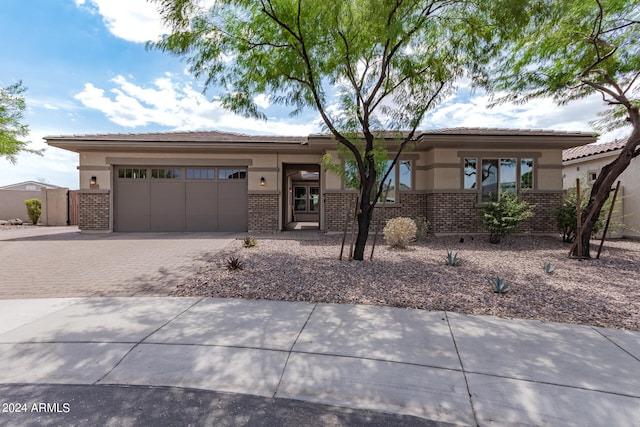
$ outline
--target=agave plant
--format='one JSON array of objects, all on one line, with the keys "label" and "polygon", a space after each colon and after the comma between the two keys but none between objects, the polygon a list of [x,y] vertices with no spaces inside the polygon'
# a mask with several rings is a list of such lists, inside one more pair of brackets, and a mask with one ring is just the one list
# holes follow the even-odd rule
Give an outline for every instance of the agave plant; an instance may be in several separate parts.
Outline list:
[{"label": "agave plant", "polygon": [[458,254],[456,252],[455,256],[452,252],[453,251],[447,251],[447,255],[445,259],[446,263],[446,265],[453,266],[457,266],[459,262]]},{"label": "agave plant", "polygon": [[551,263],[545,263],[543,266],[544,271],[549,274],[553,273],[555,270],[555,266]]},{"label": "agave plant", "polygon": [[498,293],[502,294],[505,293],[511,289],[511,284],[502,277],[498,276],[497,276],[493,279],[489,279],[489,282],[491,286],[494,293]]},{"label": "agave plant", "polygon": [[244,268],[244,263],[237,257],[230,257],[227,261],[227,269],[232,271],[235,270],[243,270]]}]

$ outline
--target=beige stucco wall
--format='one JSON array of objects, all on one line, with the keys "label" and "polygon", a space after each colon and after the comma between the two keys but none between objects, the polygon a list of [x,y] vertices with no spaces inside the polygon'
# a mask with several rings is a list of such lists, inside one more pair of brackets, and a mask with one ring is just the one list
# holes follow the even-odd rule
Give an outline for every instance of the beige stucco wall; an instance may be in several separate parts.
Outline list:
[{"label": "beige stucco wall", "polygon": [[[282,194],[283,170],[283,164],[306,164],[321,165],[321,154],[284,154],[275,152],[261,153],[193,153],[189,154],[165,153],[93,152],[80,154],[80,189],[89,189],[91,177],[95,175],[100,190],[112,190],[114,179],[112,166],[122,164],[116,159],[126,159],[126,165],[143,166],[150,164],[169,166],[176,164],[187,165],[191,162],[195,165],[206,165],[211,160],[210,165],[215,166],[222,162],[227,166],[235,166],[248,165],[248,190],[250,194]],[[340,178],[328,172],[325,176],[330,181],[329,185],[336,185],[341,186]],[[278,197],[278,212],[282,210],[282,199]],[[261,187],[261,178],[265,179],[265,185]],[[234,160],[238,160],[238,164],[234,164]]]},{"label": "beige stucco wall", "polygon": [[67,220],[68,214],[67,209],[68,201],[67,197],[68,189],[63,188],[61,189],[42,189],[41,192],[40,198],[42,202],[42,212],[40,222],[42,225],[53,226],[63,226],[67,225]]},{"label": "beige stucco wall", "polygon": [[[543,191],[561,191],[563,187],[562,180],[562,155],[561,150],[531,150],[523,151],[499,149],[484,149],[462,150],[458,148],[432,148],[426,151],[406,153],[414,160],[415,175],[414,190],[421,191],[462,191],[462,169],[464,158],[474,156],[480,158],[503,157],[524,157],[524,154],[533,156],[536,163],[536,190]],[[343,189],[341,177],[327,171],[325,181],[325,188],[330,191]],[[339,164],[337,152],[330,152],[335,163]]]},{"label": "beige stucco wall", "polygon": [[[110,153],[84,153],[80,155],[80,189],[88,189],[91,177],[95,175],[100,189],[111,189],[113,180],[110,159],[125,158],[135,162],[135,159],[140,159],[140,165],[145,165],[149,159],[153,159],[155,164],[159,160],[166,159],[166,165],[170,166],[178,162],[182,163],[192,161],[199,164],[205,163],[209,158],[215,166],[215,161],[226,160],[241,160],[248,165],[248,181],[249,191],[267,192],[272,191],[280,191],[281,173],[280,166],[284,163],[303,163],[320,164],[320,155],[285,155],[274,153],[263,153],[259,154],[245,153],[198,153],[194,154],[156,153],[152,154],[142,153],[108,152]],[[266,183],[265,187],[260,185],[260,180],[264,176]]]},{"label": "beige stucco wall", "polygon": [[28,199],[40,199],[42,206],[42,211],[39,223],[43,225],[56,226],[62,226],[67,224],[67,193],[68,189],[64,188],[56,189],[43,189],[39,191],[13,190],[0,190],[0,219],[6,220],[11,219],[18,218],[22,220],[26,223],[30,223],[30,221],[24,201]]},{"label": "beige stucco wall", "polygon": [[40,199],[41,195],[39,191],[15,190],[0,190],[0,219],[5,220],[17,218],[29,223],[26,206],[24,202],[26,200],[35,198]]},{"label": "beige stucco wall", "polygon": [[534,190],[545,191],[562,191],[562,155],[561,150],[526,150],[490,149],[462,149],[453,148],[449,149],[441,148],[436,148],[425,154],[425,158],[428,163],[426,176],[428,185],[427,189],[440,190],[462,190],[462,168],[465,157],[488,158],[526,157],[530,156],[535,159],[536,165],[534,171],[537,172],[535,178],[537,186]]},{"label": "beige stucco wall", "polygon": [[[615,204],[620,206],[618,214],[618,222],[623,222],[626,227],[614,236],[620,237],[640,237],[640,160],[636,157],[619,178],[621,184],[621,188],[618,195],[619,201]],[[615,159],[617,152],[593,156],[587,159],[579,159],[566,162],[563,171],[563,182],[564,188],[568,188],[575,187],[577,178],[581,178],[581,185],[589,184],[587,174],[592,171],[599,173],[602,167]]]}]

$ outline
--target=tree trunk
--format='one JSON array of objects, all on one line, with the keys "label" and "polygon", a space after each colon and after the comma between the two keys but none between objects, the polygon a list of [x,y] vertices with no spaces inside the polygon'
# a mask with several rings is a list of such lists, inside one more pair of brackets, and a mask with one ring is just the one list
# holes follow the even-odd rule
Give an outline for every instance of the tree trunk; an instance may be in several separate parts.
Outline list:
[{"label": "tree trunk", "polygon": [[372,217],[373,207],[371,203],[366,199],[361,201],[360,212],[357,217],[358,223],[358,232],[354,250],[353,259],[361,261],[364,260],[364,254]]},{"label": "tree trunk", "polygon": [[[617,158],[603,167],[592,188],[589,201],[582,214],[583,221],[588,219],[591,214],[591,218],[583,224],[581,235],[575,237],[581,239],[582,247],[582,258],[590,258],[590,240],[593,229],[598,219],[601,210],[609,196],[615,182],[621,174],[625,171],[636,154],[635,152],[640,143],[640,123],[637,107],[630,110],[631,121],[634,125],[633,130],[621,152]],[[573,255],[577,256],[577,246],[573,250]]]}]

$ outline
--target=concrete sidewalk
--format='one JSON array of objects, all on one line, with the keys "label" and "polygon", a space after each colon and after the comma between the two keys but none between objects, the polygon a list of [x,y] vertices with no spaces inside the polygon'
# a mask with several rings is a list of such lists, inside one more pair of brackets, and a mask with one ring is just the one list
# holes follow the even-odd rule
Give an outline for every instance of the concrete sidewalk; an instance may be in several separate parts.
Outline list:
[{"label": "concrete sidewalk", "polygon": [[511,425],[570,426],[640,426],[640,333],[583,326],[379,307],[203,298],[149,298],[100,298],[0,300],[0,384],[21,386],[66,384],[100,386],[127,385],[164,386],[254,395],[414,416],[430,420],[468,426]]}]

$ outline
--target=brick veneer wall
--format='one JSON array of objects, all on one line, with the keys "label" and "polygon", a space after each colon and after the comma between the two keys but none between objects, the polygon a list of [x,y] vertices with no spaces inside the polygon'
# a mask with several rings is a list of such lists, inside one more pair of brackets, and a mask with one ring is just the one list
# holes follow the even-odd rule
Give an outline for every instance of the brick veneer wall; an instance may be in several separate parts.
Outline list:
[{"label": "brick veneer wall", "polygon": [[534,209],[534,216],[523,222],[520,226],[520,231],[526,232],[545,233],[558,233],[557,221],[555,213],[558,206],[560,206],[563,200],[563,192],[551,193],[541,193],[525,192],[523,195],[523,200],[536,205]]},{"label": "brick veneer wall", "polygon": [[478,197],[476,193],[466,193],[458,192],[456,193],[432,193],[427,195],[427,219],[429,222],[429,232],[434,233],[476,233],[484,231],[482,219],[482,209],[477,205]]},{"label": "brick veneer wall", "polygon": [[279,214],[278,207],[278,194],[248,194],[248,213],[249,231],[265,231],[274,232],[278,231],[278,218]]},{"label": "brick veneer wall", "polygon": [[78,225],[80,230],[91,231],[110,231],[110,196],[108,191],[95,192],[85,191],[78,191],[78,206],[79,212]]},{"label": "brick veneer wall", "polygon": [[[484,231],[482,207],[478,205],[478,197],[476,193],[433,193],[427,195],[427,219],[430,223],[429,231],[435,233],[457,233],[461,234],[486,232]],[[524,192],[523,199],[534,205],[534,216],[523,222],[518,229],[519,232],[540,233],[557,233],[555,210],[562,202],[562,192],[554,193],[544,193]]]},{"label": "brick veneer wall", "polygon": [[[426,194],[400,194],[400,205],[389,205],[382,209],[380,208],[381,204],[378,204],[375,210],[371,230],[374,231],[378,226],[380,231],[388,219],[402,216],[414,219],[420,217],[426,218]],[[329,232],[340,232],[344,230],[347,210],[353,215],[354,207],[356,196],[354,193],[342,192],[340,193],[325,193],[324,198],[325,224],[325,230]]]}]

